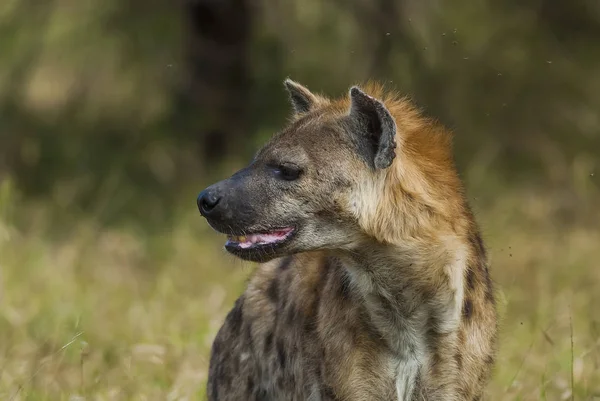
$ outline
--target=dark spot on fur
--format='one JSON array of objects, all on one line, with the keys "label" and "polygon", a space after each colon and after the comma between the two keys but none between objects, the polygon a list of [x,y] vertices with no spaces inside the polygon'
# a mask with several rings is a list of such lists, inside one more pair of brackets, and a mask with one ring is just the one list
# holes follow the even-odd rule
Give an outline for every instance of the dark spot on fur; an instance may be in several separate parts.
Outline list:
[{"label": "dark spot on fur", "polygon": [[350,181],[344,178],[340,177],[335,177],[333,180],[331,185],[332,189],[338,190],[341,189],[350,187],[351,185]]},{"label": "dark spot on fur", "polygon": [[423,381],[422,377],[422,373],[419,371],[418,373],[417,371],[417,376],[415,378],[414,388],[420,389],[421,399],[421,400],[426,399],[425,396],[425,394],[423,392],[422,381]]},{"label": "dark spot on fur", "polygon": [[402,190],[402,194],[405,198],[405,200],[409,203],[411,203],[415,201],[415,197],[410,193],[403,189]]},{"label": "dark spot on fur", "polygon": [[336,211],[329,208],[328,209],[324,209],[316,211],[315,214],[318,217],[324,220],[334,222],[338,219],[340,215],[340,211]]},{"label": "dark spot on fur", "polygon": [[285,257],[279,266],[280,271],[281,270],[285,270],[290,267],[293,257],[292,256],[288,256],[286,257]]},{"label": "dark spot on fur", "polygon": [[320,268],[319,277],[317,281],[317,285],[315,287],[315,295],[312,303],[310,307],[309,314],[312,320],[316,320],[320,306],[320,302],[325,285],[327,280],[327,276],[330,270],[327,265]]},{"label": "dark spot on fur", "polygon": [[298,317],[296,308],[294,304],[292,303],[288,309],[287,314],[287,320],[288,324],[291,324],[295,322],[293,321],[296,321]]},{"label": "dark spot on fur", "polygon": [[454,356],[455,361],[457,366],[459,370],[462,370],[462,366],[463,362],[462,359],[462,355],[460,353],[456,353]]},{"label": "dark spot on fur", "polygon": [[317,379],[317,381],[321,382],[322,374],[322,370],[321,363],[317,362],[316,362],[314,366],[314,372],[315,376]]},{"label": "dark spot on fur", "polygon": [[431,355],[431,366],[432,376],[436,376],[441,373],[440,371],[441,363],[442,361],[439,353],[435,352]]},{"label": "dark spot on fur", "polygon": [[412,344],[408,344],[408,352],[413,355],[417,353],[417,347],[416,345],[411,343]]},{"label": "dark spot on fur", "polygon": [[231,388],[232,381],[232,377],[223,369],[222,373],[221,371],[222,377],[222,385],[227,388]]},{"label": "dark spot on fur", "polygon": [[243,323],[243,299],[241,296],[235,303],[234,307],[229,313],[227,319],[226,319],[230,326],[232,331],[235,335],[239,334],[241,328]]},{"label": "dark spot on fur", "polygon": [[249,324],[245,326],[245,332],[247,344],[250,351],[253,352],[254,349],[253,344],[253,338],[250,324]]},{"label": "dark spot on fur", "polygon": [[[441,374],[440,370],[442,367],[442,354],[440,353],[440,349],[445,342],[445,338],[447,335],[438,332],[439,327],[439,323],[437,319],[430,317],[427,324],[428,328],[425,338],[429,339],[428,340],[428,348],[430,352],[431,358],[431,368],[433,376]],[[412,352],[416,352],[416,348],[415,350]]]},{"label": "dark spot on fur", "polygon": [[280,282],[278,286],[278,295],[280,299],[280,305],[285,307],[288,293],[289,293],[292,282],[293,277],[290,270],[286,270],[279,275],[280,279]]},{"label": "dark spot on fur", "polygon": [[264,345],[264,353],[268,353],[272,347],[274,334],[272,333],[274,332],[269,332],[269,333],[266,337]]},{"label": "dark spot on fur", "polygon": [[212,394],[209,395],[212,395],[211,399],[218,400],[219,398],[219,383],[217,379],[218,378],[212,377],[210,381],[210,386]]},{"label": "dark spot on fur", "polygon": [[232,364],[231,372],[235,374],[236,374],[239,372],[240,368],[240,359],[238,358],[231,358]]},{"label": "dark spot on fur", "polygon": [[494,357],[492,355],[488,355],[486,359],[486,364],[489,365],[493,365],[494,363]]},{"label": "dark spot on fur", "polygon": [[336,396],[334,391],[333,388],[326,384],[323,384],[322,388],[322,392],[325,397],[326,401],[327,399],[332,400],[336,400]]},{"label": "dark spot on fur", "polygon": [[342,271],[340,277],[340,284],[339,289],[342,299],[347,300],[351,298],[351,280],[347,273],[344,271]]},{"label": "dark spot on fur", "polygon": [[463,328],[459,330],[458,335],[458,349],[464,349],[466,345],[465,329]]},{"label": "dark spot on fur", "polygon": [[472,317],[473,311],[473,304],[471,300],[470,299],[466,299],[464,302],[463,309],[463,315],[465,319],[469,319]]},{"label": "dark spot on fur", "polygon": [[210,380],[212,382],[211,384],[212,390],[215,395],[214,399],[218,399],[216,395],[219,393],[219,389],[223,389],[227,390],[231,384],[231,377],[227,375],[227,371],[225,368],[225,363],[221,362],[213,371],[213,375]]},{"label": "dark spot on fur", "polygon": [[258,387],[260,388],[256,388],[253,395],[255,401],[267,401],[267,393],[265,389]]},{"label": "dark spot on fur", "polygon": [[304,335],[311,335],[315,330],[317,326],[317,320],[316,315],[311,315],[304,318],[303,325]]},{"label": "dark spot on fur", "polygon": [[279,295],[278,281],[277,277],[274,277],[271,281],[267,290],[267,295],[270,300],[275,303],[278,299]]},{"label": "dark spot on fur", "polygon": [[216,358],[220,353],[221,344],[217,337],[214,342],[213,340],[212,348],[211,353],[213,355],[211,356]]},{"label": "dark spot on fur", "polygon": [[480,373],[478,378],[478,382],[481,384],[483,384],[487,381],[488,377],[489,371],[488,369],[483,369]]},{"label": "dark spot on fur", "polygon": [[[424,287],[422,291],[422,299],[430,299],[436,296],[436,287],[430,286],[426,287]],[[410,287],[410,284],[406,284],[398,288],[397,291],[398,293],[402,293],[403,290]],[[405,309],[408,314],[409,310]]]},{"label": "dark spot on fur", "polygon": [[479,232],[475,231],[473,231],[469,236],[469,240],[472,246],[476,252],[478,256],[485,258],[486,256],[486,250],[481,236]]},{"label": "dark spot on fur", "polygon": [[475,286],[475,276],[474,269],[470,266],[468,266],[467,271],[467,286],[470,290],[474,290]]},{"label": "dark spot on fur", "polygon": [[254,386],[254,382],[253,378],[249,376],[247,379],[247,391],[250,392],[253,390]]},{"label": "dark spot on fur", "polygon": [[277,348],[277,355],[280,367],[283,369],[285,368],[286,360],[285,350],[284,345],[282,340],[278,340],[276,348]]},{"label": "dark spot on fur", "polygon": [[424,204],[423,204],[421,208],[424,213],[425,214],[426,214],[428,218],[434,217],[436,213],[434,209],[430,205]]},{"label": "dark spot on fur", "polygon": [[438,330],[439,326],[437,318],[431,315],[427,318],[427,323],[426,327],[428,328],[427,332],[427,336],[433,338],[437,338],[438,336]]},{"label": "dark spot on fur", "polygon": [[478,231],[475,235],[475,241],[477,242],[478,246],[484,256],[486,251],[486,250],[481,236],[479,232]]}]

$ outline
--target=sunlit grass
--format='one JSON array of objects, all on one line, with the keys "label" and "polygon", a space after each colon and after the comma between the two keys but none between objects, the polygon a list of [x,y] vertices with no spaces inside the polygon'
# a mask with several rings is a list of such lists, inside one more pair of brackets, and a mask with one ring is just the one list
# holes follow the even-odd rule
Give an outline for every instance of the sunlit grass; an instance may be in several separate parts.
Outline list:
[{"label": "sunlit grass", "polygon": [[[177,223],[161,232],[147,232],[135,227],[101,228],[93,218],[81,218],[61,231],[52,215],[52,208],[32,210],[16,201],[8,184],[0,190],[0,400],[187,400],[203,398],[210,344],[234,299],[239,295],[252,268],[223,253],[221,239],[208,228],[191,205],[183,208]],[[542,191],[523,188],[493,188],[493,192],[476,181],[471,192],[477,195],[473,202],[491,254],[494,278],[499,288],[499,306],[502,314],[500,352],[488,400],[567,400],[588,400],[600,393],[600,227],[599,197],[592,191],[576,201],[577,207],[565,206],[560,191]]]}]

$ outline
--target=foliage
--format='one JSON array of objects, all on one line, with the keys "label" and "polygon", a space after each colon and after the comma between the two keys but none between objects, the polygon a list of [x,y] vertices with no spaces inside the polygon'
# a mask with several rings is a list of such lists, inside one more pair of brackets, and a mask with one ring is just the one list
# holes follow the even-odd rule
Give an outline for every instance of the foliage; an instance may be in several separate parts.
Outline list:
[{"label": "foliage", "polygon": [[[225,315],[242,289],[252,267],[222,252],[221,238],[201,222],[193,208],[183,207],[173,226],[153,233],[132,225],[103,230],[93,217],[77,219],[59,239],[54,233],[53,209],[25,209],[15,206],[16,195],[6,184],[0,192],[0,260],[2,275],[0,279],[0,399],[13,400],[74,400],[76,396],[94,400],[203,399],[210,345]],[[489,245],[495,281],[499,284],[499,305],[502,317],[499,360],[488,392],[492,400],[538,399],[563,400],[574,394],[575,399],[587,399],[600,392],[600,310],[594,306],[600,304],[600,271],[597,267],[600,215],[596,206],[600,195],[597,187],[586,190],[580,203],[570,208],[561,201],[561,192],[528,187],[504,189],[501,197],[491,196],[488,177],[469,170],[468,179],[477,212]]]}]

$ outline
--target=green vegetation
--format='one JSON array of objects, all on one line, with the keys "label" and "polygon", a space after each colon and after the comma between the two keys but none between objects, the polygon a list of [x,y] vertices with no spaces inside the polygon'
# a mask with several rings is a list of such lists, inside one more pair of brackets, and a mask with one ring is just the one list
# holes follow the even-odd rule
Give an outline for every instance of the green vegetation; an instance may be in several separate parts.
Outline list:
[{"label": "green vegetation", "polygon": [[220,2],[195,0],[200,6],[178,9],[176,3],[129,0],[46,1],[0,0],[0,400],[190,400],[203,398],[210,344],[223,319],[254,267],[224,253],[221,237],[209,228],[195,209],[195,194],[210,182],[234,172],[282,124],[289,110],[281,82],[287,76],[330,95],[342,93],[354,82],[378,77],[411,96],[429,113],[454,129],[458,164],[489,248],[502,316],[499,360],[488,392],[490,400],[590,400],[600,396],[600,303],[600,74],[600,15],[594,2],[457,0],[451,3],[380,0],[321,1],[307,0],[261,2],[223,0],[222,18],[209,6]]},{"label": "green vegetation", "polygon": [[[193,196],[181,206],[176,221],[162,231],[147,233],[139,227],[101,228],[93,217],[81,218],[56,238],[57,223],[48,207],[21,207],[6,182],[2,188],[0,227],[1,282],[0,327],[0,398],[19,400],[71,400],[75,394],[97,400],[201,399],[207,374],[208,354],[212,338],[252,270],[252,266],[238,261],[222,251],[222,238],[207,227],[194,208]],[[576,399],[588,400],[600,392],[600,268],[598,187],[590,187],[572,207],[564,204],[564,191],[527,187],[490,188],[486,174],[468,171],[471,192],[490,250],[502,314],[500,356],[489,392],[491,400],[569,399],[572,388]]]}]

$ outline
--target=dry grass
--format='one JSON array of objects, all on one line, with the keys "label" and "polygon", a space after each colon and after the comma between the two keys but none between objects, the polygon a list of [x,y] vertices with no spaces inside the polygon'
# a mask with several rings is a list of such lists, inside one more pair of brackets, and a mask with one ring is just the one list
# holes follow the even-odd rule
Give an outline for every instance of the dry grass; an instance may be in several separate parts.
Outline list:
[{"label": "dry grass", "polygon": [[[251,267],[223,254],[220,242],[192,208],[186,209],[177,225],[162,234],[149,234],[133,228],[99,229],[93,220],[82,219],[71,229],[57,237],[57,223],[49,210],[16,205],[6,184],[0,192],[0,400],[182,400],[203,399],[209,346],[223,318],[242,289]],[[480,195],[473,201],[491,253],[494,277],[499,286],[502,317],[501,350],[493,382],[489,387],[489,400],[590,400],[600,395],[600,214],[598,190],[593,183],[564,197],[562,191],[535,191],[531,189],[489,189],[491,184],[472,178],[472,192]],[[14,218],[30,213],[26,219]]]}]

